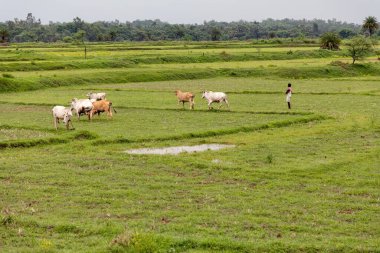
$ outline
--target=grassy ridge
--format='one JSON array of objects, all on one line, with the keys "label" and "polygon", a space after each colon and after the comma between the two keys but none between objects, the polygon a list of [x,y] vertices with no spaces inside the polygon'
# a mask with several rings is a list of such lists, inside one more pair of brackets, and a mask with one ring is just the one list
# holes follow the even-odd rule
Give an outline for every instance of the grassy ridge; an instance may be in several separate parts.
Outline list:
[{"label": "grassy ridge", "polygon": [[[227,128],[216,130],[212,130],[201,132],[195,132],[162,137],[140,138],[130,139],[120,138],[97,140],[93,141],[93,145],[100,145],[118,143],[142,143],[151,142],[174,141],[196,138],[203,138],[220,136],[246,132],[250,132],[274,128],[284,127],[297,124],[312,122],[328,119],[328,117],[314,115],[306,117],[280,121],[276,121],[264,124],[253,126],[246,126],[235,128]],[[30,133],[33,127],[27,127],[22,129],[29,129],[29,135],[25,136],[25,134],[14,131],[21,128],[3,125],[0,129],[6,129],[13,132],[14,136],[17,136],[17,140],[7,140],[5,141],[0,139],[0,149],[9,148],[28,148],[38,146],[67,143],[78,140],[93,140],[99,137],[97,134],[87,131],[80,131],[73,134],[62,134],[58,137],[40,138],[42,137],[31,137],[36,131]],[[0,138],[1,136],[1,130],[0,131]]]},{"label": "grassy ridge", "polygon": [[344,65],[342,66],[330,65],[322,67],[305,67],[301,68],[283,67],[268,68],[236,69],[231,68],[211,69],[195,69],[191,68],[181,69],[168,69],[164,70],[150,69],[148,71],[139,68],[135,69],[126,69],[122,71],[112,72],[102,71],[102,73],[93,72],[86,74],[81,73],[57,76],[46,76],[25,78],[15,77],[17,78],[0,77],[0,92],[35,90],[43,88],[53,87],[85,85],[105,83],[147,82],[152,81],[176,80],[199,79],[218,77],[274,77],[290,79],[316,78],[335,77],[352,77],[366,75],[378,76],[380,72],[380,64],[358,64],[356,65]]},{"label": "grassy ridge", "polygon": [[[257,53],[231,54],[224,51],[219,54],[193,55],[178,55],[168,56],[157,54],[157,56],[152,57],[142,56],[138,57],[134,56],[114,59],[90,59],[85,61],[76,59],[72,61],[64,61],[49,59],[49,61],[41,61],[42,57],[38,56],[27,58],[3,58],[2,61],[9,60],[19,61],[15,63],[7,63],[0,64],[0,71],[6,72],[15,71],[29,71],[48,70],[71,69],[107,68],[118,68],[133,67],[137,64],[154,64],[177,63],[201,63],[222,62],[237,61],[235,62],[246,61],[279,60],[287,60],[313,58],[340,57],[345,55],[342,53],[332,52],[325,50],[294,51],[290,50],[290,51],[282,53],[261,52]],[[29,61],[31,62],[18,62],[20,61]]]},{"label": "grassy ridge", "polygon": [[234,128],[215,130],[211,130],[203,132],[195,132],[172,136],[152,138],[130,139],[120,138],[108,140],[101,140],[93,142],[95,145],[99,145],[117,143],[138,143],[151,142],[170,141],[174,141],[190,139],[195,138],[201,138],[216,137],[220,136],[233,134],[238,133],[252,132],[262,130],[273,128],[277,128],[289,126],[295,124],[305,123],[324,120],[329,118],[325,116],[315,115],[310,116],[296,119],[277,121],[272,121],[272,122],[255,126],[245,126]]},{"label": "grassy ridge", "polygon": [[[194,47],[197,48],[238,48],[253,47],[251,45],[267,47],[298,47],[313,46],[311,47],[319,46],[319,43],[315,41],[306,39],[305,40],[289,39],[270,39],[268,40],[226,41],[203,41],[199,42],[195,41],[152,41],[130,42],[92,42],[88,44],[97,49],[111,48],[115,48],[115,50],[130,49],[145,50],[149,50],[152,48],[168,48],[172,49],[185,48],[183,47],[190,48]],[[48,49],[50,48],[55,50],[65,48],[78,49],[78,45],[69,43],[42,43],[34,42],[34,43],[27,42],[23,43],[15,43],[3,48],[8,51],[8,48],[35,48]]]},{"label": "grassy ridge", "polygon": [[191,70],[183,71],[179,70],[169,71],[152,71],[146,72],[141,70],[134,72],[133,71],[114,73],[107,73],[97,74],[95,71],[92,75],[86,76],[80,75],[76,75],[60,77],[38,77],[31,80],[19,78],[8,78],[0,77],[0,92],[21,91],[34,90],[52,87],[71,86],[106,83],[142,82],[153,81],[194,79],[203,78],[208,78],[217,76],[217,73],[200,69],[201,70]]}]

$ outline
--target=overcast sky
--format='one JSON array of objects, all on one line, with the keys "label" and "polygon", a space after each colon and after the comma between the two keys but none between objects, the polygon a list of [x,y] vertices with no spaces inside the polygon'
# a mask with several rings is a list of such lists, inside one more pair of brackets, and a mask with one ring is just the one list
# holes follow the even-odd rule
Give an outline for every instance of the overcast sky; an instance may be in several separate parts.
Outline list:
[{"label": "overcast sky", "polygon": [[380,19],[380,0],[0,0],[0,21],[13,20],[14,18],[25,19],[29,12],[46,24],[50,21],[68,22],[77,16],[88,22],[101,21],[111,21],[117,19],[122,22],[135,20],[156,19],[172,23],[201,23],[206,20],[227,21],[236,21],[240,20],[253,21],[260,21],[267,18],[280,19],[286,18],[297,19],[333,19],[360,24],[366,16],[374,16]]}]

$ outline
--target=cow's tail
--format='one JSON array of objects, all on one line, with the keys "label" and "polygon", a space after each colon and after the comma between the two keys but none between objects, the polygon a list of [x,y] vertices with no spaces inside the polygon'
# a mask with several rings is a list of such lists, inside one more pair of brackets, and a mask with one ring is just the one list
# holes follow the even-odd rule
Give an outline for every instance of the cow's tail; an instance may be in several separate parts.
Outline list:
[{"label": "cow's tail", "polygon": [[109,103],[110,109],[111,107],[116,114],[117,112],[113,106],[112,107],[112,102]]}]

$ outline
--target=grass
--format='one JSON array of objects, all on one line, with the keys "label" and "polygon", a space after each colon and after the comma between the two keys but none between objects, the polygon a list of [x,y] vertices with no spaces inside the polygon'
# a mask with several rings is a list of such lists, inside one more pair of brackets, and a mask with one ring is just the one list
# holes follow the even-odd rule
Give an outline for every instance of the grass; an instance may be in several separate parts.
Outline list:
[{"label": "grass", "polygon": [[173,80],[201,79],[217,77],[264,77],[269,78],[273,76],[281,78],[291,79],[295,79],[335,77],[363,76],[365,75],[377,77],[379,72],[379,63],[371,63],[352,65],[346,65],[326,64],[331,61],[322,60],[318,60],[314,63],[306,64],[299,60],[289,63],[289,61],[279,61],[280,65],[258,65],[259,62],[245,63],[237,62],[224,62],[197,64],[171,64],[159,65],[155,64],[145,65],[141,65],[135,68],[112,68],[90,69],[68,70],[48,70],[36,72],[11,72],[6,74],[14,76],[14,78],[10,78],[0,77],[0,91],[4,92],[32,90],[51,87],[70,86],[111,83],[142,82]]},{"label": "grass", "polygon": [[[247,70],[240,68],[245,64],[220,62],[200,64],[149,64],[130,69],[118,68],[10,72],[13,78],[1,77],[14,86],[2,87],[1,107],[0,120],[0,251],[9,252],[376,252],[380,247],[379,199],[380,127],[378,104],[379,89],[377,63],[369,63],[348,69],[328,64],[333,61],[327,57],[320,60],[306,59],[285,62],[278,60],[267,63],[277,67],[257,67],[253,61]],[[104,114],[90,122],[85,119],[73,120],[76,130],[66,131],[61,123],[58,132],[54,129],[50,110],[54,104],[67,105],[72,97],[83,97],[88,91],[105,91],[118,112],[109,120]],[[167,156],[131,155],[124,153],[126,149],[204,144],[220,143],[237,145],[233,149]],[[184,44],[93,44],[106,52],[107,47],[119,54],[132,48],[136,55],[159,48],[180,55]],[[209,111],[199,92],[205,89],[227,91],[231,106],[231,111],[225,109]],[[44,45],[27,44],[19,46],[53,58],[57,52],[76,51],[69,45]],[[181,109],[173,93],[176,88],[196,92],[195,110]],[[250,43],[232,42],[223,44],[194,43],[188,46],[217,51],[221,47],[244,51]],[[292,111],[287,110],[283,92],[288,82],[293,83]],[[283,78],[282,72],[291,68],[299,70],[299,79]],[[280,54],[289,48],[274,47],[272,54]],[[53,78],[58,86],[62,84],[69,86],[51,88]],[[329,74],[319,71],[330,68]],[[238,76],[251,71],[245,78]],[[13,92],[21,89],[34,91]]]},{"label": "grass", "polygon": [[0,128],[0,141],[14,140],[21,139],[31,139],[47,137],[49,136],[49,134],[41,131],[37,131],[24,129],[16,129]]}]

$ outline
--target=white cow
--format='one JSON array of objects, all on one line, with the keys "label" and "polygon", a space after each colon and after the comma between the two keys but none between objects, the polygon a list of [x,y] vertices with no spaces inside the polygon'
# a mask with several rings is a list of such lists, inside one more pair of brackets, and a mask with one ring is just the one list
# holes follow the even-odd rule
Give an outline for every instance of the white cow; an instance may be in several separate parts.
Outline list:
[{"label": "white cow", "polygon": [[92,102],[88,99],[81,99],[73,98],[71,104],[71,110],[74,110],[78,118],[79,121],[80,119],[80,115],[83,114],[87,114],[89,119],[90,119],[90,111],[91,111],[93,107]]},{"label": "white cow", "polygon": [[63,106],[54,106],[52,110],[54,121],[54,126],[56,129],[57,130],[58,128],[57,123],[59,123],[60,118],[66,126],[67,129],[69,129],[69,126],[70,122],[73,130],[74,128],[71,120],[72,114],[71,109]]},{"label": "white cow", "polygon": [[107,93],[93,93],[91,92],[86,95],[90,100],[105,100],[106,94]]},{"label": "white cow", "polygon": [[[223,92],[216,92],[208,91],[204,91],[202,95],[202,98],[204,98],[208,101],[208,105],[209,109],[213,109],[211,106],[212,103],[215,102],[217,103],[224,102],[227,106],[229,110],[229,104],[227,99],[227,95]],[[219,109],[221,108],[222,104],[220,104]]]}]

